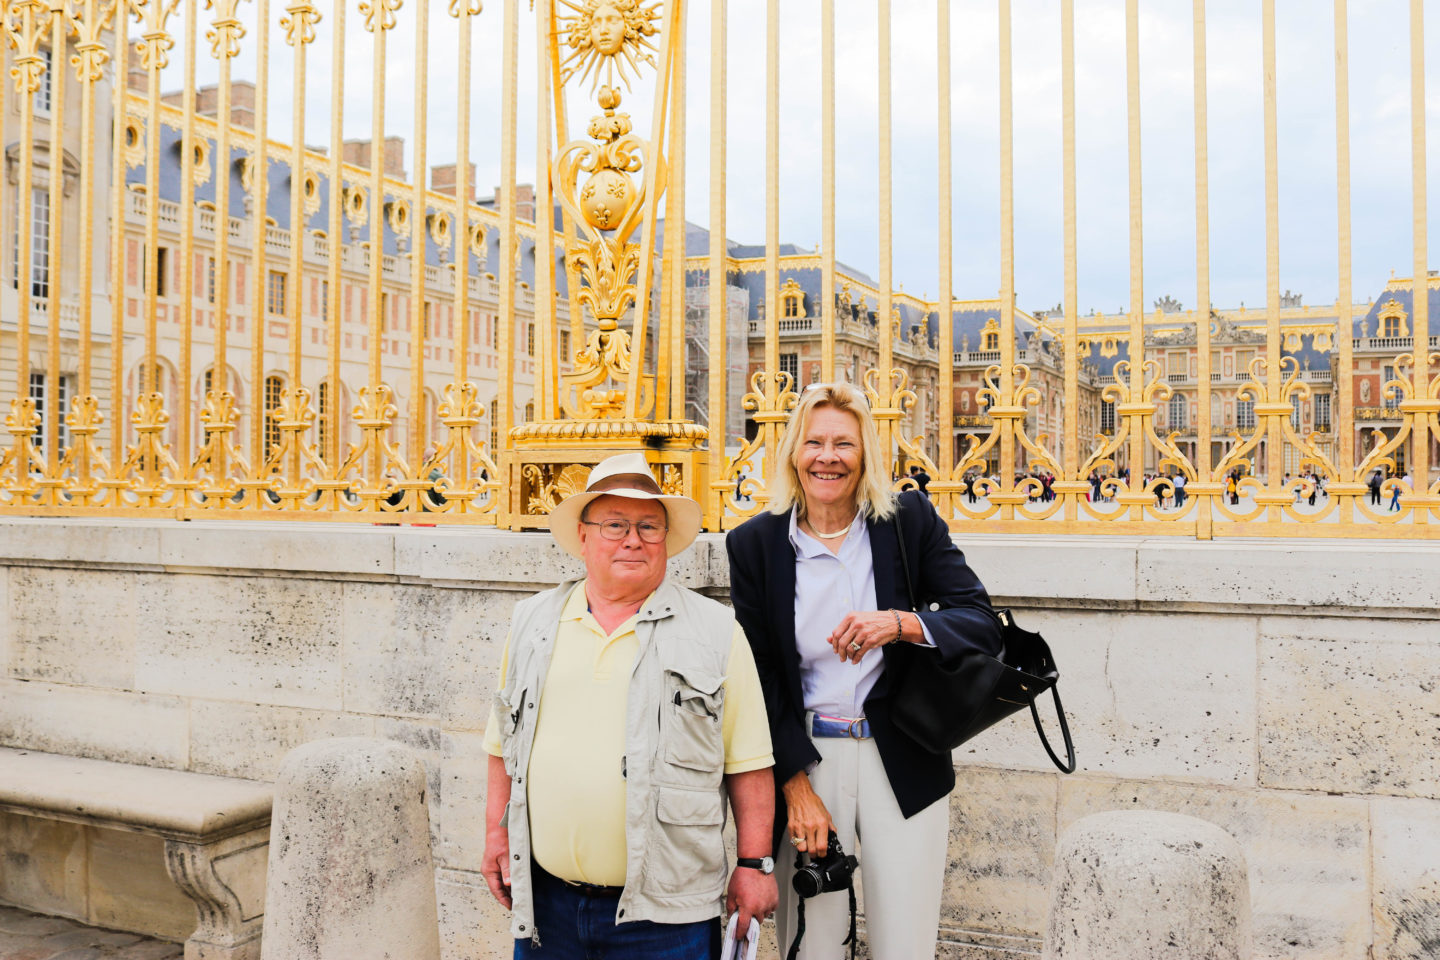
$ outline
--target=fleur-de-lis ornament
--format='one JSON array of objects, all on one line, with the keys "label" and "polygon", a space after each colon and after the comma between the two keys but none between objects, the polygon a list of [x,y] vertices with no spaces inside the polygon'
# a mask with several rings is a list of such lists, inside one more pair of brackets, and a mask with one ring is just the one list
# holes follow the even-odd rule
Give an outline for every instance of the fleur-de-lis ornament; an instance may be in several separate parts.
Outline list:
[{"label": "fleur-de-lis ornament", "polygon": [[80,83],[93,83],[103,78],[104,66],[110,61],[110,53],[102,38],[102,33],[109,30],[118,6],[118,0],[106,0],[102,2],[71,0],[65,13],[77,38],[75,55],[70,58]]},{"label": "fleur-de-lis ornament", "polygon": [[245,28],[237,16],[237,10],[240,0],[206,0],[206,9],[216,10],[216,18],[211,26],[206,32],[206,37],[211,44],[213,53],[216,58],[229,59],[238,55],[240,48],[239,42],[246,34]]},{"label": "fleur-de-lis ornament", "polygon": [[321,18],[320,11],[308,0],[294,0],[286,9],[286,14],[280,18],[280,26],[286,31],[286,42],[293,47],[299,44],[308,44],[313,42],[315,38],[314,26]]},{"label": "fleur-de-lis ornament", "polygon": [[365,19],[365,29],[369,32],[374,33],[377,25],[384,31],[388,31],[396,27],[396,20],[395,13],[402,7],[402,0],[363,0],[359,5],[359,11]]},{"label": "fleur-de-lis ornament", "polygon": [[142,66],[147,70],[163,69],[169,64],[168,53],[174,46],[174,41],[166,28],[167,21],[177,8],[179,0],[127,0],[128,10],[145,28],[136,44],[135,48],[140,57]]},{"label": "fleur-de-lis ornament", "polygon": [[18,0],[11,4],[6,14],[4,24],[6,39],[17,54],[10,72],[14,80],[16,93],[27,96],[38,90],[46,68],[46,62],[40,48],[41,41],[48,34],[51,12],[43,0]]}]

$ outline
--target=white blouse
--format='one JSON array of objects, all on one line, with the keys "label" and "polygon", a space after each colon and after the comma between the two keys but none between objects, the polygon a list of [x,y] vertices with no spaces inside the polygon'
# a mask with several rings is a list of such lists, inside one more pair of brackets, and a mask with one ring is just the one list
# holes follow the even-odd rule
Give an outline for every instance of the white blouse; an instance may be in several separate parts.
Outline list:
[{"label": "white blouse", "polygon": [[[863,705],[883,670],[883,654],[880,648],[869,650],[858,664],[840,660],[827,639],[847,613],[877,610],[873,560],[866,521],[858,511],[846,537],[836,553],[799,528],[796,513],[792,507],[788,534],[796,555],[795,634],[800,660],[804,709],[820,714],[848,718],[863,717]],[[933,645],[929,632],[921,621],[927,643]]]}]

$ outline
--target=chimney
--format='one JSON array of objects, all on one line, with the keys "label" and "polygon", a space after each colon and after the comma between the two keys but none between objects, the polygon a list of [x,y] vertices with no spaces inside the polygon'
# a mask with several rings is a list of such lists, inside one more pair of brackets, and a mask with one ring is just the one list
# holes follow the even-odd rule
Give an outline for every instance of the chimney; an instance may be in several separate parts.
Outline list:
[{"label": "chimney", "polygon": [[[533,222],[535,218],[535,194],[533,184],[517,184],[515,188],[516,219]],[[494,194],[494,202],[496,210],[500,209],[502,193],[502,187],[496,186]]]},{"label": "chimney", "polygon": [[131,62],[128,73],[128,88],[132,91],[143,93],[148,92],[148,71],[137,63]]},{"label": "chimney", "polygon": [[230,117],[230,125],[251,130],[255,130],[255,84],[251,81],[237,80],[232,82],[231,90]]},{"label": "chimney", "polygon": [[[431,189],[438,193],[455,196],[456,188],[456,165],[452,164],[436,165],[431,168]],[[476,167],[472,162],[468,167],[468,174],[466,180],[466,196],[473,201],[475,197]]]},{"label": "chimney", "polygon": [[[237,80],[232,83],[230,121],[231,126],[253,130],[255,125],[255,85],[249,81]],[[217,84],[198,87],[195,92],[195,108],[197,115],[213,118],[217,116],[219,101]],[[183,92],[178,90],[162,94],[162,102],[178,108],[184,107]],[[141,74],[143,84],[143,70]]]},{"label": "chimney", "polygon": [[[383,171],[385,175],[403,180],[407,177],[403,164],[405,139],[397,135],[385,138],[382,157],[384,166]],[[366,168],[370,168],[371,139],[366,138],[344,141],[342,145],[342,161]]]}]

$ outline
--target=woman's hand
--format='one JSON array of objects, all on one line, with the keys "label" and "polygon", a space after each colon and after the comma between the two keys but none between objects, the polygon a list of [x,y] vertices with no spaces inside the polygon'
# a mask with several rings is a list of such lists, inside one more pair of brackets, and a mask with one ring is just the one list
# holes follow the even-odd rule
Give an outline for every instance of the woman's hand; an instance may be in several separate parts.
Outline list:
[{"label": "woman's hand", "polygon": [[827,850],[829,833],[833,827],[827,808],[814,790],[806,773],[802,770],[794,775],[784,784],[782,789],[786,803],[788,819],[787,823],[788,833],[795,850],[815,856],[823,856]]},{"label": "woman's hand", "polygon": [[843,662],[859,663],[865,654],[897,639],[896,622],[897,612],[900,620],[901,634],[899,638],[911,642],[924,642],[924,634],[917,617],[913,612],[881,611],[853,612],[845,615],[827,640]]}]

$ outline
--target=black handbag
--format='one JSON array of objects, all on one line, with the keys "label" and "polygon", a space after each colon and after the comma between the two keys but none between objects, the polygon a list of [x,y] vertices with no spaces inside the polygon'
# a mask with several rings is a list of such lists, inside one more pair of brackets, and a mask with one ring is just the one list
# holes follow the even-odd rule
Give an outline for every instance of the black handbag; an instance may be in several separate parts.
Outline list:
[{"label": "black handbag", "polygon": [[[1040,634],[1019,627],[1008,609],[996,610],[1002,626],[1002,649],[998,658],[977,651],[966,653],[951,661],[942,660],[935,650],[915,650],[897,681],[892,696],[892,720],[898,729],[931,753],[945,754],[1028,705],[1043,746],[1058,769],[1068,775],[1076,770],[1075,752],[1057,687],[1059,673],[1049,647]],[[1034,701],[1048,689],[1052,693],[1069,762],[1062,762],[1048,742]],[[901,525],[897,516],[895,524],[908,597],[913,612],[918,599],[915,594]]]}]

